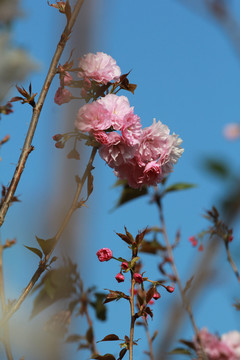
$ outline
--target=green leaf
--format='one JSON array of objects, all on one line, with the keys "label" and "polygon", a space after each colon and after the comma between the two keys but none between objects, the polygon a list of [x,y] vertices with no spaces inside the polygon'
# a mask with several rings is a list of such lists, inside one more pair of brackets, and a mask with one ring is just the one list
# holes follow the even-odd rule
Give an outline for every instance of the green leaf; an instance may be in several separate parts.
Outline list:
[{"label": "green leaf", "polygon": [[141,257],[136,256],[138,257],[134,257],[131,261],[130,266],[132,269],[136,263],[140,258]]},{"label": "green leaf", "polygon": [[41,239],[36,236],[37,241],[43,252],[46,257],[52,250],[55,247],[56,243],[56,239],[54,238],[46,239],[48,240]]},{"label": "green leaf", "polygon": [[178,182],[180,183],[176,183],[168,187],[164,190],[164,193],[168,193],[168,192],[184,190],[194,188],[198,186],[196,184],[186,183],[182,183]]},{"label": "green leaf", "polygon": [[203,165],[206,170],[214,175],[215,175],[223,179],[230,177],[230,170],[228,166],[225,162],[220,159],[214,159],[208,158],[210,159],[206,159]]},{"label": "green leaf", "polygon": [[91,302],[90,305],[94,308],[96,312],[96,316],[99,320],[104,321],[106,320],[106,315],[107,309],[105,305],[103,304],[105,303],[104,300],[106,298],[106,294],[102,293],[95,293],[96,300],[95,302]]},{"label": "green leaf", "polygon": [[43,255],[42,253],[39,249],[31,247],[24,245],[24,247],[25,247],[29,250],[36,254],[36,255],[40,257],[41,260]]},{"label": "green leaf", "polygon": [[112,209],[114,210],[121,206],[122,205],[132,200],[137,199],[137,198],[145,195],[148,194],[148,190],[145,186],[140,189],[134,189],[130,187],[129,186],[125,180],[125,184],[122,190],[122,192],[118,201],[117,202],[116,206]]},{"label": "green leaf", "polygon": [[190,351],[188,349],[182,348],[178,347],[180,348],[176,348],[172,350],[172,351],[167,354],[171,355],[177,354],[180,355],[192,355]]}]

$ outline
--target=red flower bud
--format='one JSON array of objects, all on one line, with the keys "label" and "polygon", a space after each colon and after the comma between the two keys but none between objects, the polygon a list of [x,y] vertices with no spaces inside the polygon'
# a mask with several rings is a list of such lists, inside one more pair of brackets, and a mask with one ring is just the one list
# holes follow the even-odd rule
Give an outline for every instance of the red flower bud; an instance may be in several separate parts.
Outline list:
[{"label": "red flower bud", "polygon": [[166,289],[169,293],[170,293],[174,292],[175,288],[171,286],[167,286]]},{"label": "red flower bud", "polygon": [[192,236],[190,237],[189,238],[190,243],[191,242],[193,247],[197,246],[198,242],[199,241],[195,238],[197,237]]},{"label": "red flower bud", "polygon": [[153,296],[153,299],[157,300],[162,296],[160,294],[156,289],[155,292]]},{"label": "red flower bud", "polygon": [[129,267],[127,262],[122,262],[121,267],[123,270],[127,270]]},{"label": "red flower bud", "polygon": [[119,283],[124,281],[125,279],[123,274],[119,273],[115,276],[115,278]]},{"label": "red flower bud", "polygon": [[138,273],[134,273],[133,277],[134,277],[136,283],[142,283],[143,281],[142,275]]}]

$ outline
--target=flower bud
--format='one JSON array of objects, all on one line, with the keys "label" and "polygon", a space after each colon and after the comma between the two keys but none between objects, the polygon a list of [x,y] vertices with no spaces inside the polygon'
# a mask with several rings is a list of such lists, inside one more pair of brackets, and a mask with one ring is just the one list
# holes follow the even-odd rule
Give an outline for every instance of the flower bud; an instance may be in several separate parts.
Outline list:
[{"label": "flower bud", "polygon": [[160,294],[156,289],[155,292],[153,296],[153,299],[157,300],[162,296]]},{"label": "flower bud", "polygon": [[125,279],[123,274],[119,273],[115,276],[116,281],[117,280],[120,284],[120,282],[124,282]]},{"label": "flower bud", "polygon": [[166,290],[170,293],[174,292],[175,288],[172,286],[168,286],[167,285]]},{"label": "flower bud", "polygon": [[127,270],[129,267],[127,262],[122,262],[121,267],[123,270]]},{"label": "flower bud", "polygon": [[97,255],[100,262],[109,261],[112,257],[113,256],[112,251],[108,248],[103,248],[99,250],[96,254]]},{"label": "flower bud", "polygon": [[136,283],[142,283],[143,282],[143,278],[141,274],[138,273],[134,273],[133,277],[134,277]]},{"label": "flower bud", "polygon": [[55,135],[51,138],[55,141],[60,141],[61,140],[63,136],[61,134],[57,134]]}]

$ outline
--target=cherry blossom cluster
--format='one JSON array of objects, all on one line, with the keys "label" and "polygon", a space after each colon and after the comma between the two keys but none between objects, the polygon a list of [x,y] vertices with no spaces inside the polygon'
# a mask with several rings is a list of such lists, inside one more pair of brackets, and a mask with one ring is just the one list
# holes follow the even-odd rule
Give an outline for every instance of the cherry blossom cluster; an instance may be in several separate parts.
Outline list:
[{"label": "cherry blossom cluster", "polygon": [[[130,187],[137,188],[144,186],[156,185],[162,181],[164,177],[173,171],[173,166],[177,161],[184,151],[181,147],[182,140],[175,134],[171,135],[168,127],[159,121],[154,120],[151,126],[143,128],[139,116],[134,113],[134,108],[130,106],[128,98],[117,94],[121,89],[134,92],[136,85],[130,84],[127,78],[128,74],[121,75],[121,70],[112,57],[101,52],[95,54],[89,53],[80,58],[78,69],[72,69],[72,62],[67,62],[64,66],[59,65],[60,86],[55,95],[55,102],[60,105],[66,103],[75,98],[64,86],[81,87],[81,98],[88,102],[79,109],[75,122],[76,129],[83,133],[87,133],[97,144],[101,158],[114,170],[115,175],[121,179],[127,180]],[[76,71],[78,76],[83,80],[74,81],[68,71]]]},{"label": "cherry blossom cluster", "polygon": [[[240,360],[240,332],[236,331],[232,331],[224,334],[220,337],[219,337],[208,332],[207,328],[203,328],[200,332],[200,337],[203,348],[209,360],[218,360],[222,359],[231,360]],[[197,352],[200,348],[195,338],[194,342]]]}]

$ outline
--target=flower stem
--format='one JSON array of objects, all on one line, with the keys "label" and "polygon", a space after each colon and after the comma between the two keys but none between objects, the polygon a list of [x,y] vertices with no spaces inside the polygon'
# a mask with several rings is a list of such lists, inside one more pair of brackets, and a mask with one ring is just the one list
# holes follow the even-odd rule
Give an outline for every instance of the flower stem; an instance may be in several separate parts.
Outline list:
[{"label": "flower stem", "polygon": [[134,301],[134,291],[135,281],[133,276],[133,272],[131,269],[131,290],[130,303],[131,315],[130,332],[129,352],[129,360],[133,360],[133,344],[134,330],[135,320]]},{"label": "flower stem", "polygon": [[[6,310],[5,292],[4,287],[3,268],[3,246],[1,242],[1,237],[0,240],[0,294],[2,313],[4,317]],[[3,341],[7,359],[9,360],[13,360],[13,356],[11,350],[9,336],[9,331],[8,322],[6,322],[4,327],[3,330]]]},{"label": "flower stem", "polygon": [[193,314],[191,306],[187,300],[185,294],[179,275],[177,269],[174,259],[172,247],[169,240],[166,228],[165,220],[164,218],[161,200],[161,196],[160,194],[156,192],[155,197],[155,201],[159,211],[159,215],[162,229],[163,236],[169,257],[172,259],[171,264],[172,270],[176,280],[181,296],[182,302],[185,307],[190,319],[198,343],[199,343],[201,351],[202,360],[207,360],[207,358],[202,345],[201,339],[199,334],[199,330],[196,324]]},{"label": "flower stem", "polygon": [[59,240],[71,217],[74,212],[78,207],[78,201],[84,184],[86,180],[92,169],[92,165],[97,151],[97,147],[93,147],[90,158],[82,178],[80,182],[78,182],[77,188],[71,205],[67,213],[56,234],[54,238],[55,240],[55,245],[47,255],[41,260],[37,270],[35,272],[28,284],[21,295],[8,312],[5,314],[0,322],[0,327],[2,327],[12,316],[20,307],[23,302],[41,275],[47,268],[49,260]]}]

